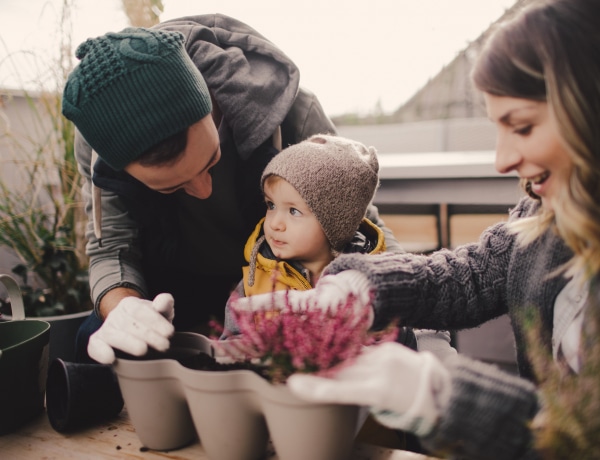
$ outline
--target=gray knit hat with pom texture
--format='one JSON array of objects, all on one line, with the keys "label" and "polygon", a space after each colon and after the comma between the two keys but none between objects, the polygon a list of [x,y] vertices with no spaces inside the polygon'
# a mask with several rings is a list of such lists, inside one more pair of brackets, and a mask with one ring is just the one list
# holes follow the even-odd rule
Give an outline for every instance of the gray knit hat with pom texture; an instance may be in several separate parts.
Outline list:
[{"label": "gray knit hat with pom texture", "polygon": [[314,214],[321,225],[328,240],[334,250],[339,251],[352,239],[366,213],[367,208],[372,200],[379,183],[378,172],[379,166],[375,147],[367,147],[359,142],[342,137],[320,134],[285,149],[273,158],[264,170],[261,181],[262,188],[266,178],[273,175],[281,177],[293,186]]},{"label": "gray knit hat with pom texture", "polygon": [[75,54],[81,62],[70,74],[63,92],[63,115],[73,122],[99,156],[114,169],[121,170],[148,149],[171,136],[186,129],[210,113],[212,109],[210,94],[202,76],[185,51],[183,34],[177,32],[140,28],[127,28],[118,33],[109,33],[97,38],[87,40],[78,47]]}]

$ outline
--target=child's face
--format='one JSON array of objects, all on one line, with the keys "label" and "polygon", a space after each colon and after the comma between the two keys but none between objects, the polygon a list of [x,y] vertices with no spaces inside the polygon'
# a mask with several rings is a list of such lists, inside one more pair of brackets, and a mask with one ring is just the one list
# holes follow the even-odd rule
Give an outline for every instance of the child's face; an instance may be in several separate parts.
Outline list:
[{"label": "child's face", "polygon": [[271,175],[264,183],[264,192],[267,209],[264,226],[264,233],[268,244],[277,258],[288,260],[297,260],[304,265],[317,262],[328,262],[331,257],[330,247],[322,228],[315,216],[295,189],[287,181]]}]

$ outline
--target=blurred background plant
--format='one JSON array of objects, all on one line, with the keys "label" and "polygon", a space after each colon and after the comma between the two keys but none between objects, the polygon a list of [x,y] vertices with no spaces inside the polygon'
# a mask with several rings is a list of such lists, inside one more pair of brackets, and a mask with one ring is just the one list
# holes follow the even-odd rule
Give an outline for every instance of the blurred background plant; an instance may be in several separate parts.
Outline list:
[{"label": "blurred background plant", "polygon": [[33,97],[25,92],[22,96],[32,115],[28,127],[37,131],[31,136],[23,137],[8,126],[4,133],[12,158],[2,160],[3,177],[0,183],[0,244],[10,248],[20,261],[11,271],[21,279],[21,285],[27,316],[49,316],[91,309],[87,276],[87,259],[84,252],[84,233],[85,219],[80,192],[81,178],[74,159],[73,140],[73,127],[60,114],[60,98],[54,93],[42,92]]},{"label": "blurred background plant", "polygon": [[122,0],[123,9],[127,17],[130,24],[135,27],[151,27],[160,21],[160,15],[164,10],[164,8],[162,0]]},{"label": "blurred background plant", "polygon": [[[61,115],[61,98],[62,88],[73,65],[70,29],[71,0],[64,0],[58,21],[61,33],[57,60],[38,72],[35,81],[22,82],[22,90],[2,91],[0,138],[2,149],[2,172],[0,178],[0,244],[10,249],[18,262],[12,269],[13,274],[19,277],[27,316],[51,316],[78,312],[91,309],[87,271],[87,259],[84,249],[85,214],[81,197],[81,179],[74,156],[74,126]],[[0,65],[13,66],[17,75],[24,59],[36,66],[36,56],[23,51],[17,55],[8,55]],[[11,314],[5,298],[0,304],[0,313]]]},{"label": "blurred background plant", "polygon": [[600,437],[600,317],[599,286],[593,283],[589,296],[590,302],[586,319],[583,324],[580,348],[581,366],[579,374],[574,374],[556,363],[543,346],[550,339],[542,333],[541,321],[537,312],[531,312],[526,321],[528,341],[528,355],[533,365],[539,384],[544,411],[534,420],[535,445],[541,459],[546,460],[573,459],[587,459],[598,458],[598,441]]},{"label": "blurred background plant", "polygon": [[[63,0],[57,16],[57,35],[48,39],[57,41],[58,53],[56,59],[48,59],[25,50],[0,59],[0,66],[10,66],[10,75],[16,76],[20,83],[18,90],[0,89],[0,245],[7,249],[0,256],[15,262],[10,271],[20,279],[27,316],[51,316],[85,311],[92,309],[87,272],[88,260],[85,254],[85,228],[87,220],[81,195],[82,180],[74,155],[74,126],[61,114],[62,92],[65,82],[74,65],[74,54],[71,39],[71,14],[76,0]],[[163,9],[162,0],[123,0],[122,5],[131,25],[149,27],[157,23]],[[11,314],[9,301],[0,294],[0,314]],[[19,76],[26,73],[36,75],[33,80],[23,81]]]}]

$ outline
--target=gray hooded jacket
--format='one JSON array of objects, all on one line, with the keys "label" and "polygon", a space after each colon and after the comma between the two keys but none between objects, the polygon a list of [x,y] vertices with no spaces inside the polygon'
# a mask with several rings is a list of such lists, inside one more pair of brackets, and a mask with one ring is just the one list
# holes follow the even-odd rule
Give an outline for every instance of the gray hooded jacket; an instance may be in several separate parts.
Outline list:
[{"label": "gray hooded jacket", "polygon": [[[213,193],[208,199],[199,200],[180,192],[166,196],[152,191],[125,173],[117,173],[92,159],[91,148],[80,134],[76,135],[76,156],[85,180],[84,195],[89,222],[87,230],[92,296],[96,307],[104,294],[115,287],[132,287],[149,299],[161,292],[173,292],[176,303],[175,327],[205,320],[213,316],[222,317],[226,300],[230,291],[240,279],[244,244],[255,224],[264,214],[264,205],[260,190],[260,175],[265,165],[281,148],[298,142],[315,133],[335,133],[335,128],[313,94],[299,87],[299,71],[293,62],[271,42],[247,25],[224,15],[201,15],[164,22],[155,27],[184,33],[188,53],[201,72],[223,117],[218,129],[223,157],[213,169]],[[385,229],[389,247],[398,248],[390,231]],[[368,215],[376,224],[383,226],[373,207]]]}]

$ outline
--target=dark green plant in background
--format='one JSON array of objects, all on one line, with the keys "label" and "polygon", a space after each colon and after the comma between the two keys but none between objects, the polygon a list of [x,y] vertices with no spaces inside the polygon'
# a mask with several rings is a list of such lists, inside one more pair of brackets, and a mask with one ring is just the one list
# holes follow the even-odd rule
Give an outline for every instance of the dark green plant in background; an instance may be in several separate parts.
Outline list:
[{"label": "dark green plant in background", "polygon": [[[55,158],[55,164],[45,165],[43,174],[36,162],[19,165],[19,171],[25,175],[26,190],[8,188],[4,182],[0,183],[0,244],[9,247],[21,261],[11,271],[21,279],[21,287],[27,316],[49,316],[89,310],[91,305],[87,272],[87,259],[83,252],[83,238],[82,231],[85,220],[80,197],[80,177],[72,161],[72,147],[65,151],[65,157]],[[51,183],[48,172],[57,174],[58,183]],[[0,307],[3,313],[11,313],[4,301]]]},{"label": "dark green plant in background", "polygon": [[[0,59],[0,66],[10,66],[22,89],[16,91],[0,90],[0,246],[9,247],[20,261],[11,271],[20,279],[27,316],[45,316],[89,310],[91,306],[87,273],[88,261],[84,251],[86,218],[81,197],[81,179],[74,156],[74,126],[61,115],[62,89],[73,66],[74,55],[71,40],[71,12],[75,7],[76,0],[63,0],[57,15],[57,35],[48,38],[57,42],[58,56],[48,64],[44,64],[46,56],[41,56],[25,51]],[[157,23],[164,8],[161,0],[122,0],[122,7],[131,26],[150,27]],[[25,62],[32,67],[36,76],[34,81],[23,81]],[[24,106],[18,119],[8,116],[9,104]],[[10,314],[9,304],[0,294],[0,313]]]},{"label": "dark green plant in background", "polygon": [[[84,251],[84,232],[86,220],[81,197],[81,179],[74,156],[74,126],[61,114],[62,88],[72,67],[70,32],[71,0],[64,0],[60,14],[60,50],[58,58],[33,82],[23,82],[22,88],[35,88],[16,91],[3,91],[0,107],[0,146],[2,150],[2,164],[0,180],[0,245],[10,248],[20,262],[11,270],[21,284],[27,316],[49,316],[89,310],[91,305],[87,275],[87,258]],[[21,63],[24,57],[36,62],[36,57],[24,52],[17,56],[7,56],[0,65],[15,67],[17,73],[23,68]],[[0,312],[10,314],[6,299],[0,300]],[[52,89],[47,89],[48,80]]]},{"label": "dark green plant in background", "polygon": [[599,458],[598,448],[600,437],[600,305],[598,301],[598,286],[594,285],[590,291],[590,303],[583,326],[580,350],[581,348],[582,361],[580,373],[576,375],[554,362],[552,356],[544,348],[539,316],[532,314],[526,324],[528,332],[528,355],[534,367],[540,386],[540,393],[544,408],[543,413],[534,420],[535,446],[541,457],[545,460],[572,459],[588,459]]}]

